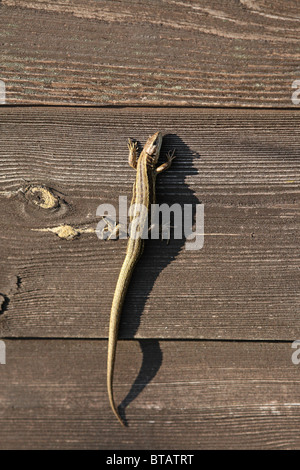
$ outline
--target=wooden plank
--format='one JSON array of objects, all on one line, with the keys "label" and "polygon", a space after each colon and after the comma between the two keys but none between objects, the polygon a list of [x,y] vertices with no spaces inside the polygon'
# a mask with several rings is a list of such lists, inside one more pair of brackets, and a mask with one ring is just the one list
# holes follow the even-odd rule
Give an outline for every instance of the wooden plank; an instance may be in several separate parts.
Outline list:
[{"label": "wooden plank", "polygon": [[1,78],[6,84],[8,104],[50,104],[95,105],[117,104],[128,105],[184,105],[195,106],[290,107],[298,105],[292,103],[293,83],[300,79],[299,60],[299,6],[297,1],[282,2],[278,0],[271,2],[243,0],[239,2],[215,0],[213,6],[209,0],[181,2],[173,0],[132,1],[126,0],[120,2],[88,0],[74,0],[70,2],[39,0],[2,0],[0,19],[1,57]]},{"label": "wooden plank", "polygon": [[105,386],[106,364],[106,342],[89,340],[6,340],[6,365],[0,365],[1,386],[0,403],[1,422],[0,431],[0,449],[240,449],[299,449],[300,390],[299,377],[299,366],[294,365],[291,360],[293,350],[290,343],[261,343],[176,341],[141,340],[143,355],[137,341],[120,341],[116,369],[115,387],[118,404],[122,399],[128,427],[123,429],[113,415],[109,407]]},{"label": "wooden plank", "polygon": [[[130,202],[134,172],[127,164],[127,136],[136,137],[143,143],[149,134],[160,128],[166,135],[163,153],[173,147],[177,148],[177,157],[171,170],[158,180],[158,202],[186,204],[205,203],[205,239],[203,250],[187,251],[183,240],[172,240],[170,244],[157,240],[149,240],[143,257],[137,267],[125,304],[120,331],[121,338],[280,339],[293,341],[299,334],[299,134],[300,114],[292,111],[240,111],[187,110],[119,109],[100,109],[8,108],[1,110],[0,208],[2,269],[0,275],[0,292],[2,296],[1,337],[107,337],[111,301],[126,247],[126,240],[99,241],[94,232],[97,224],[96,209],[100,203],[112,203],[117,207],[119,195],[127,195]],[[50,231],[65,224],[83,232],[79,237],[67,240]],[[44,192],[49,196],[46,205]]]}]

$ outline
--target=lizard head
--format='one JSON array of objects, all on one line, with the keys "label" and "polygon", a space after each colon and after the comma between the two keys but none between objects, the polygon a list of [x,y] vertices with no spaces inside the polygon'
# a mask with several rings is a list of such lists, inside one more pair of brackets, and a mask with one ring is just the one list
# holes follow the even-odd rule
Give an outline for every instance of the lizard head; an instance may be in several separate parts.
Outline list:
[{"label": "lizard head", "polygon": [[156,133],[150,137],[148,139],[144,147],[144,149],[148,156],[151,156],[153,160],[153,163],[156,164],[158,160],[162,143],[162,132],[158,132]]}]

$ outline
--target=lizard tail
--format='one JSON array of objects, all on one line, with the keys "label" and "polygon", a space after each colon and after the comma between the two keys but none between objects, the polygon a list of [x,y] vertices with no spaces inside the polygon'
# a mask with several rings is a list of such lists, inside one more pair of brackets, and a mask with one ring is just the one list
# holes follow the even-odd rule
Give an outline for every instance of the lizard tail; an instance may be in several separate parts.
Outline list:
[{"label": "lizard tail", "polygon": [[113,382],[114,370],[118,336],[118,330],[122,307],[126,292],[130,277],[125,268],[126,267],[125,260],[120,272],[113,300],[111,311],[109,328],[107,362],[107,390],[110,404],[113,412],[118,420],[123,426],[125,425],[118,412],[114,401],[113,392]]},{"label": "lizard tail", "polygon": [[107,388],[108,396],[111,408],[114,414],[120,423],[124,426],[125,426],[125,424],[119,414],[117,408],[115,404],[113,393],[113,380],[114,366],[115,360],[116,346],[116,342],[114,341],[109,341],[108,348],[107,374]]},{"label": "lizard tail", "polygon": [[122,307],[133,270],[143,246],[141,240],[132,242],[137,252],[130,251],[127,253],[120,272],[115,291],[111,311],[109,329],[108,344],[107,367],[107,388],[109,400],[112,410],[120,423],[124,426],[126,426],[119,414],[114,401],[113,392],[113,380],[118,334],[118,330]]}]

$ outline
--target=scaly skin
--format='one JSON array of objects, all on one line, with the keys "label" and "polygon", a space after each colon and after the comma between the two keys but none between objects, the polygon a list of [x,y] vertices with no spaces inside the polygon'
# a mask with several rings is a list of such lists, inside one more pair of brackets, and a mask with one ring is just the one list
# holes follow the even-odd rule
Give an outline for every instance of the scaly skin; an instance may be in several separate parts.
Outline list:
[{"label": "scaly skin", "polygon": [[[156,168],[160,152],[162,141],[162,136],[161,132],[157,132],[148,139],[138,159],[137,156],[137,145],[130,140],[128,141],[129,153],[129,165],[136,169],[136,178],[133,188],[133,195],[131,203],[132,209],[130,220],[135,222],[137,232],[141,234],[147,228],[148,220],[148,214],[151,207],[151,204],[155,202],[155,183],[157,174],[169,168],[174,158],[174,152],[167,154],[167,161],[163,164]],[[121,314],[123,304],[133,271],[143,251],[144,245],[144,240],[139,237],[131,237],[129,236],[125,258],[121,268],[114,295],[111,309],[109,329],[107,367],[107,386],[109,401],[112,409],[116,417],[122,425],[125,425],[118,412],[114,401],[113,392],[113,378],[119,325]],[[142,206],[145,209],[141,211],[138,206],[133,206],[133,204]]]}]

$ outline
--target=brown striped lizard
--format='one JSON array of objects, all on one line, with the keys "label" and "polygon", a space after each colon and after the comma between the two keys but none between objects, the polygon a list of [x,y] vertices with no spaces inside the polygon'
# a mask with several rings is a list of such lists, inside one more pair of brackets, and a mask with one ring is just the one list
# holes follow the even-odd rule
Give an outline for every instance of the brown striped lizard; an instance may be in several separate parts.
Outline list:
[{"label": "brown striped lizard", "polygon": [[114,399],[113,392],[113,378],[119,325],[122,308],[130,280],[134,269],[144,249],[144,239],[141,238],[144,231],[149,229],[148,217],[151,209],[151,204],[155,204],[155,188],[156,176],[166,170],[170,167],[174,158],[174,151],[167,154],[167,161],[159,166],[156,166],[159,158],[162,141],[162,132],[157,132],[148,139],[139,157],[138,156],[137,143],[128,139],[129,157],[129,165],[136,170],[136,178],[133,187],[133,193],[130,212],[130,223],[134,232],[129,230],[129,235],[125,259],[121,268],[115,290],[111,309],[109,329],[107,367],[107,388],[110,405],[116,417],[123,426],[124,423],[118,412]]}]

